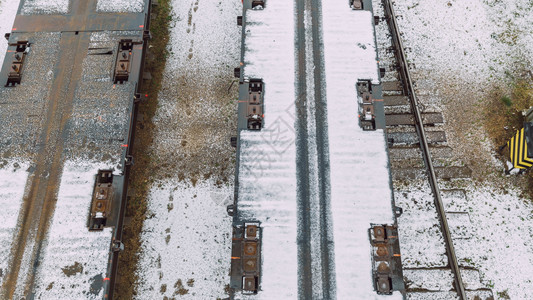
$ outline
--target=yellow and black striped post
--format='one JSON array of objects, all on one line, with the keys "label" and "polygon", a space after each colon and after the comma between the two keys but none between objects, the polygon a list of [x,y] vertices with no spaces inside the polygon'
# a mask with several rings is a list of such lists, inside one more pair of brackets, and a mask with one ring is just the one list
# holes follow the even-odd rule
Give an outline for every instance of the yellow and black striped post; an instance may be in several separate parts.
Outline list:
[{"label": "yellow and black striped post", "polygon": [[513,165],[513,168],[523,169],[527,169],[533,166],[533,157],[528,156],[528,140],[526,137],[525,128],[518,130],[514,136],[506,143],[509,148],[509,153],[510,159]]}]

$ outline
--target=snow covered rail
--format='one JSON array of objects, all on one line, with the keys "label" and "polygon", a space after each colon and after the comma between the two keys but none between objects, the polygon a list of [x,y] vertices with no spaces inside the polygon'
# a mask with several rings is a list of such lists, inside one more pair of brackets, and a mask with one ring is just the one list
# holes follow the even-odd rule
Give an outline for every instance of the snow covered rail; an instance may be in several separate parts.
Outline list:
[{"label": "snow covered rail", "polygon": [[456,256],[455,251],[441,197],[433,164],[423,123],[422,116],[420,112],[417,98],[415,94],[411,77],[400,34],[391,0],[383,0],[382,2],[384,7],[385,17],[389,26],[393,44],[393,48],[398,64],[398,69],[402,83],[404,94],[408,96],[410,102],[411,110],[414,116],[416,129],[418,136],[433,195],[444,239],[448,261],[454,275],[455,288],[460,299],[467,299],[464,286]]}]

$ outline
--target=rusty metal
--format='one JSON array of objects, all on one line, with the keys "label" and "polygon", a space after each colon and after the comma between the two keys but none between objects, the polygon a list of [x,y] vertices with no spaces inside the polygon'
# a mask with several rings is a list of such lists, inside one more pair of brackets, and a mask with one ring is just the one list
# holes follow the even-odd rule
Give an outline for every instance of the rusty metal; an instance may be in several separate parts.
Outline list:
[{"label": "rusty metal", "polygon": [[256,238],[257,236],[257,229],[258,229],[257,225],[248,225],[246,228],[246,238]]},{"label": "rusty metal", "polygon": [[261,230],[259,222],[244,222],[234,226],[232,248],[231,281],[231,288],[235,290],[240,290],[244,294],[255,294],[259,291],[259,287],[261,262]]},{"label": "rusty metal", "polygon": [[106,226],[106,222],[111,212],[112,206],[113,188],[112,190],[113,175],[111,170],[100,170],[97,175],[92,199],[89,223],[89,231],[102,230]]},{"label": "rusty metal", "polygon": [[375,112],[374,105],[374,100],[372,96],[372,84],[370,80],[359,80],[356,85],[359,101],[359,121],[360,125],[363,130],[376,130]]},{"label": "rusty metal", "polygon": [[398,236],[397,227],[394,225],[372,224],[369,230],[369,236],[372,248],[372,270],[374,285],[377,293],[389,295],[395,290],[404,290],[402,269]]},{"label": "rusty metal", "polygon": [[[57,225],[50,221],[56,208],[58,191],[66,160],[76,157],[94,157],[95,161],[107,156],[103,161],[119,162],[113,182],[112,210],[106,224],[116,242],[121,240],[129,168],[119,161],[130,154],[137,108],[129,96],[141,88],[140,76],[147,46],[143,41],[142,31],[148,29],[150,17],[149,0],[143,0],[144,9],[137,13],[119,13],[101,12],[96,9],[96,1],[70,0],[69,13],[60,15],[50,14],[20,14],[20,9],[10,34],[5,35],[9,43],[8,50],[0,75],[6,84],[12,65],[12,56],[17,50],[17,42],[28,41],[32,51],[15,59],[25,61],[21,69],[18,65],[15,70],[21,71],[21,86],[10,88],[14,92],[3,92],[3,97],[16,100],[23,96],[25,101],[9,101],[13,104],[14,110],[4,110],[1,119],[11,118],[22,127],[33,128],[19,131],[7,131],[14,145],[25,145],[20,153],[31,150],[34,171],[27,171],[36,179],[28,181],[19,217],[20,223],[13,237],[9,253],[11,263],[0,291],[0,298],[13,299],[16,290],[20,291],[20,298],[31,299],[37,298],[37,278],[48,244],[45,239],[49,231]],[[134,46],[127,86],[115,89],[112,81],[102,82],[92,76],[98,74],[99,78],[113,78],[115,61],[104,56],[110,54],[116,56],[117,44],[123,38],[132,38],[141,42]],[[117,271],[118,251],[110,245],[106,271],[102,274],[106,279],[98,287],[102,298],[113,299],[113,286]],[[35,110],[35,116],[39,116],[41,121],[38,127],[33,126],[33,121],[26,117],[28,107]],[[106,96],[106,101],[89,102],[83,100],[93,99],[93,92]],[[92,141],[94,148],[86,147],[78,142],[82,136]],[[106,34],[94,44],[90,37],[98,31]],[[78,123],[76,111],[82,111],[89,108]],[[106,119],[104,115],[118,113],[116,118]],[[94,117],[104,122],[83,122]],[[85,208],[89,220],[92,206]],[[29,268],[22,267],[22,261],[27,261]],[[3,151],[13,147],[4,143]],[[99,49],[93,49],[93,45],[105,45]],[[103,68],[90,68],[98,63]],[[36,90],[43,95],[32,96]],[[24,134],[31,131],[31,139]],[[19,136],[23,143],[18,143]],[[89,248],[95,245],[85,245]]]},{"label": "rusty metal", "polygon": [[387,249],[386,245],[378,245],[377,248],[376,253],[379,257],[383,257],[388,255],[389,253],[388,249]]},{"label": "rusty metal", "polygon": [[363,10],[363,1],[361,0],[351,0],[350,5],[350,7],[354,10]]},{"label": "rusty metal", "polygon": [[385,240],[385,227],[381,226],[375,226],[373,229],[374,233],[374,237],[377,242],[384,242]]},{"label": "rusty metal", "polygon": [[117,52],[117,56],[114,75],[114,84],[119,83],[121,84],[128,81],[131,67],[132,55],[133,44],[132,40],[120,40]]},{"label": "rusty metal", "polygon": [[247,113],[246,111],[247,119],[247,128],[250,130],[261,130],[263,126],[263,120],[264,116],[263,111],[264,98],[263,97],[264,85],[262,79],[249,79],[249,89],[247,103]]},{"label": "rusty metal", "polygon": [[24,65],[25,57],[29,52],[30,46],[27,41],[19,41],[18,43],[11,46],[16,46],[16,51],[12,56],[12,60],[11,67],[8,74],[8,79],[5,85],[6,87],[11,86],[15,86],[21,83],[22,73]]},{"label": "rusty metal", "polygon": [[377,288],[378,294],[384,294],[391,295],[392,293],[391,281],[390,277],[384,274],[378,274],[377,281]]},{"label": "rusty metal", "polygon": [[245,291],[249,291],[256,292],[257,290],[257,278],[254,276],[245,276],[244,275],[242,284],[244,292]]}]

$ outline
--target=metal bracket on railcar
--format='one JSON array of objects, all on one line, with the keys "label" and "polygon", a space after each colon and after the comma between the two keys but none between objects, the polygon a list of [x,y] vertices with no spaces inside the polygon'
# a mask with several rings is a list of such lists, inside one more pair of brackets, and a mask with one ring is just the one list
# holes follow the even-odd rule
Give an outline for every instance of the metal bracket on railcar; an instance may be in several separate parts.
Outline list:
[{"label": "metal bracket on railcar", "polygon": [[378,294],[391,295],[395,290],[399,291],[404,290],[404,286],[398,235],[397,227],[393,225],[371,224],[371,228],[369,230],[369,236],[372,248],[372,269],[374,288]]},{"label": "metal bracket on railcar", "polygon": [[374,100],[372,96],[372,85],[371,80],[358,80],[357,85],[357,93],[359,100],[359,120],[361,128],[366,131],[369,130],[376,130],[375,114],[374,109]]},{"label": "metal bracket on railcar", "polygon": [[248,90],[248,97],[246,105],[247,105],[246,111],[247,125],[248,130],[261,130],[263,126],[264,112],[263,113],[264,101],[264,84],[262,79],[248,79],[247,81],[249,85]]},{"label": "metal bracket on railcar", "polygon": [[236,148],[237,146],[238,139],[237,136],[234,136],[230,137],[230,143],[233,148]]},{"label": "metal bracket on railcar", "polygon": [[261,250],[261,244],[262,232],[259,221],[250,221],[236,224],[233,227],[231,275],[231,279],[230,288],[242,291],[243,294],[258,294],[260,282]]},{"label": "metal bracket on railcar", "polygon": [[135,93],[134,98],[134,103],[140,103],[148,100],[148,94]]},{"label": "metal bracket on railcar", "polygon": [[113,170],[99,170],[97,175],[95,184],[93,194],[90,213],[89,224],[89,231],[102,230],[106,226],[106,222],[111,212],[111,207],[113,196],[113,190],[112,186],[113,180]]},{"label": "metal bracket on railcar", "polygon": [[386,73],[386,68],[382,67],[379,68],[380,78],[381,78],[385,77]]},{"label": "metal bracket on railcar", "polygon": [[29,53],[30,47],[29,43],[26,41],[20,41],[15,44],[9,46],[16,46],[15,52],[12,56],[12,61],[10,69],[8,74],[8,78],[5,87],[14,86],[21,83],[22,73],[26,56]]},{"label": "metal bracket on railcar", "polygon": [[150,31],[148,30],[144,30],[143,33],[143,39],[144,41],[149,40],[153,39],[152,38],[152,35]]},{"label": "metal bracket on railcar", "polygon": [[126,155],[124,161],[124,162],[126,166],[130,166],[134,165],[134,159],[132,155]]},{"label": "metal bracket on railcar", "polygon": [[229,216],[233,216],[235,213],[235,206],[234,204],[230,204],[226,206],[226,211],[228,215]]},{"label": "metal bracket on railcar", "polygon": [[363,10],[363,1],[361,0],[350,0],[350,7],[354,10]]},{"label": "metal bracket on railcar", "polygon": [[251,3],[251,8],[254,9],[264,9],[265,5],[265,1],[263,0],[252,0]]},{"label": "metal bracket on railcar", "polygon": [[244,9],[248,9],[261,10],[265,8],[265,0],[243,0],[242,3],[243,3],[243,7]]},{"label": "metal bracket on railcar", "polygon": [[119,46],[118,48],[115,69],[114,76],[113,80],[115,84],[118,83],[122,84],[123,82],[128,81],[131,67],[132,57],[133,43],[131,39],[124,39],[119,42]]},{"label": "metal bracket on railcar", "polygon": [[124,251],[124,244],[119,240],[114,240],[112,243],[112,244],[111,248],[113,252],[117,252]]}]

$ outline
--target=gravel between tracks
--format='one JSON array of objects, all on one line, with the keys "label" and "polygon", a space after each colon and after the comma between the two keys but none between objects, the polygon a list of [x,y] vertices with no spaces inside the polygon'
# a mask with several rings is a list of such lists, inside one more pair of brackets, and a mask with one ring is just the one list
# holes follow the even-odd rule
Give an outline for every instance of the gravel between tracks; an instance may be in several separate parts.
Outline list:
[{"label": "gravel between tracks", "polygon": [[231,238],[231,218],[225,213],[225,206],[232,202],[235,165],[235,153],[229,142],[230,135],[235,134],[237,83],[230,88],[233,78],[233,68],[239,64],[240,28],[236,24],[236,16],[240,15],[241,3],[237,1],[176,1],[172,2],[174,23],[170,33],[171,37],[168,47],[170,54],[168,58],[159,95],[159,104],[153,122],[157,128],[150,154],[157,165],[152,173],[147,175],[147,180],[153,181],[149,194],[147,218],[141,236],[142,243],[138,270],[137,299],[173,298],[177,295],[182,299],[213,299],[227,297],[225,289],[229,281]]}]

